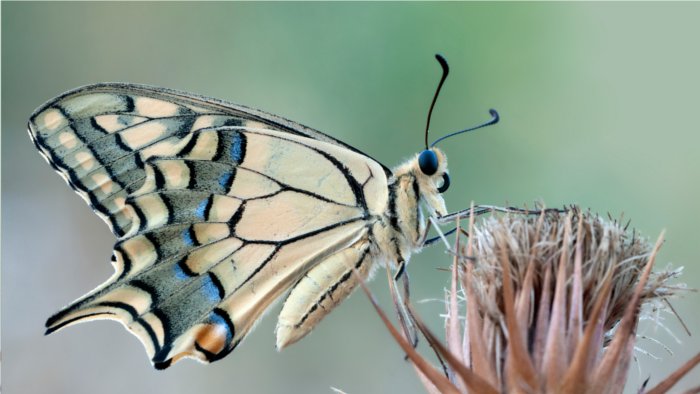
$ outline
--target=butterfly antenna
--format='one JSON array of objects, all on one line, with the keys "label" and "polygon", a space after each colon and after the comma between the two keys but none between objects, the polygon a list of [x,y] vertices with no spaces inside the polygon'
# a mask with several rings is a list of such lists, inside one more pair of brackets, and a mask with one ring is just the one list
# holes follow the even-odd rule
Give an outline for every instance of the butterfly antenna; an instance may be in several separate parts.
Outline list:
[{"label": "butterfly antenna", "polygon": [[434,55],[440,64],[442,68],[443,72],[442,76],[437,88],[428,112],[427,122],[425,132],[425,145],[426,151],[428,148],[428,134],[432,112],[437,99],[443,84],[448,75],[449,71],[449,67],[445,58],[439,54]]},{"label": "butterfly antenna", "polygon": [[498,112],[494,109],[490,109],[489,112],[492,118],[488,121],[476,126],[452,133],[449,134],[438,139],[431,144],[430,147],[434,147],[437,143],[447,138],[463,133],[476,130],[484,127],[492,125],[498,123],[500,118]]}]

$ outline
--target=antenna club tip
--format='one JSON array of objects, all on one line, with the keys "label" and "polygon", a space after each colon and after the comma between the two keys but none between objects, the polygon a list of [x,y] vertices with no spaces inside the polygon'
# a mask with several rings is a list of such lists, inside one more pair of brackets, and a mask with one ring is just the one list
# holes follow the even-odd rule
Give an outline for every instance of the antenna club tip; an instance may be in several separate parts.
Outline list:
[{"label": "antenna club tip", "polygon": [[449,71],[449,67],[447,61],[443,55],[438,53],[436,53],[435,56],[436,59],[439,63],[445,72],[446,75]]},{"label": "antenna club tip", "polygon": [[493,124],[498,123],[500,119],[500,116],[498,112],[494,109],[490,109],[489,112],[493,119],[493,121],[492,119]]}]

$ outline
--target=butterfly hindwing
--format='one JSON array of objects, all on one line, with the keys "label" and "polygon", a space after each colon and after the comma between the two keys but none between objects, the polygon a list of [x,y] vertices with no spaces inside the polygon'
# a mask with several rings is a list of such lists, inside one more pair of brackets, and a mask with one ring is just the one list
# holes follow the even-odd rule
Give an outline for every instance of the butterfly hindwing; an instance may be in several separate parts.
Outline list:
[{"label": "butterfly hindwing", "polygon": [[309,333],[321,319],[348,296],[359,283],[355,272],[366,280],[371,274],[376,265],[372,263],[372,257],[370,253],[370,241],[364,237],[351,246],[340,251],[330,256],[309,270],[295,285],[287,297],[279,316],[276,332],[277,338],[277,348],[281,349],[299,340]]},{"label": "butterfly hindwing", "polygon": [[30,134],[43,155],[108,224],[119,239],[114,248],[115,275],[101,286],[50,318],[46,325],[49,332],[80,321],[98,318],[118,319],[142,341],[156,366],[165,367],[182,356],[210,362],[228,353],[243,338],[267,307],[315,265],[367,237],[373,217],[384,212],[387,204],[387,170],[379,163],[320,133],[285,120],[253,110],[182,93],[139,86],[114,84],[90,86],[64,95],[42,106],[30,119]]}]

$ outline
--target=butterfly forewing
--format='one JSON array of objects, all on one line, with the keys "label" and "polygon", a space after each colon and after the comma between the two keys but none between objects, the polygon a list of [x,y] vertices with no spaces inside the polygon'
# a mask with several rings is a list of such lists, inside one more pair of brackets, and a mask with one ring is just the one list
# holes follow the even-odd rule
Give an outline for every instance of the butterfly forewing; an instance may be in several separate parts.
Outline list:
[{"label": "butterfly forewing", "polygon": [[109,318],[121,321],[142,341],[157,367],[165,367],[184,355],[210,362],[228,353],[242,339],[265,309],[317,264],[350,247],[367,249],[373,219],[386,210],[389,171],[377,162],[326,135],[278,117],[248,108],[178,92],[134,85],[106,84],[85,87],[68,93],[40,107],[30,120],[29,131],[38,149],[77,193],[81,195],[120,238],[114,248],[115,275],[100,287],[59,312],[47,321],[48,332],[90,318]]}]

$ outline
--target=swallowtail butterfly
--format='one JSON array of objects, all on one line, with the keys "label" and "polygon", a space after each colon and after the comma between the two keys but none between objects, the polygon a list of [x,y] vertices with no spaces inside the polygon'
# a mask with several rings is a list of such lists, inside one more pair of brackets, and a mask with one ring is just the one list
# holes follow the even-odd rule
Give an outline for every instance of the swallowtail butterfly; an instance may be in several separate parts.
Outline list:
[{"label": "swallowtail butterfly", "polygon": [[[425,150],[392,170],[341,141],[297,123],[254,109],[178,91],[132,84],[104,83],[78,88],[54,98],[36,110],[29,120],[29,135],[47,161],[108,225],[117,238],[112,257],[115,273],[105,283],[47,319],[47,334],[76,323],[94,319],[117,319],[142,342],[155,367],[164,369],[184,356],[208,362],[220,359],[233,350],[273,301],[288,293],[277,322],[277,345],[280,349],[303,338],[325,315],[346,298],[359,283],[353,269],[366,279],[377,265],[400,267],[424,245],[429,225],[424,213],[443,222],[464,214],[465,210],[448,216],[442,194],[449,186],[446,156],[435,144],[428,145],[426,125]],[[444,72],[430,108],[427,122],[449,68],[442,57],[438,57]],[[492,109],[490,122],[448,136],[498,122],[498,116]]]}]

